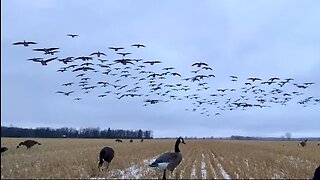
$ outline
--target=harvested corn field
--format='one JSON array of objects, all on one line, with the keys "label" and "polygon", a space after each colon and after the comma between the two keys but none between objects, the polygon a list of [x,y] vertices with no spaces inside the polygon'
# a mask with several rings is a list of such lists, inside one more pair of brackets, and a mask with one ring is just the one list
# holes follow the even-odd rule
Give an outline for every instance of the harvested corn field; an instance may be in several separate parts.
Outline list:
[{"label": "harvested corn field", "polygon": [[[1,146],[7,146],[9,150],[1,154],[1,178],[117,178],[134,179],[147,178],[151,178],[155,179],[162,178],[162,171],[148,166],[153,160],[163,153],[169,151],[173,152],[175,140],[146,140],[142,142],[135,140],[131,143],[126,139],[122,143],[118,143],[114,140],[96,139],[35,139],[43,145],[35,146],[27,150],[24,146],[18,149],[15,147],[25,138],[1,138]],[[180,179],[210,179],[215,178],[219,179],[250,178],[272,178],[276,179],[281,178],[312,178],[314,171],[319,164],[320,160],[320,146],[315,142],[310,142],[304,147],[298,146],[298,142],[277,142],[255,141],[224,141],[202,140],[191,140],[185,139],[186,144],[181,144],[180,149],[183,157],[182,161],[173,172],[167,172],[167,178]],[[105,145],[113,148],[115,152],[115,156],[108,169],[101,171],[98,168],[98,156],[100,151]]]}]

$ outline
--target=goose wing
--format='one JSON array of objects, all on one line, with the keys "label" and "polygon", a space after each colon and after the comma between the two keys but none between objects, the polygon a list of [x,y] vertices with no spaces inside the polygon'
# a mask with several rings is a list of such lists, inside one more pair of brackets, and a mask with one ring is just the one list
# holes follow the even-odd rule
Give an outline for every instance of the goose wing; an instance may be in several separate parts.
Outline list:
[{"label": "goose wing", "polygon": [[17,42],[13,43],[13,45],[23,45],[25,43],[23,42]]}]

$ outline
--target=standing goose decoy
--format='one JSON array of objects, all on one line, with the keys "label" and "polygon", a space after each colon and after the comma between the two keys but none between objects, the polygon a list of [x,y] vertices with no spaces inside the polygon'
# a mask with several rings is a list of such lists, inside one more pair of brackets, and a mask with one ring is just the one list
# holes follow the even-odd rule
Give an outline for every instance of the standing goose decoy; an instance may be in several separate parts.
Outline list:
[{"label": "standing goose decoy", "polygon": [[182,160],[182,155],[179,148],[179,145],[180,143],[187,144],[183,141],[185,140],[181,137],[180,137],[176,140],[175,147],[175,152],[168,152],[163,154],[159,157],[152,163],[148,166],[153,167],[157,167],[164,170],[163,177],[163,179],[166,179],[166,171],[167,169],[171,171],[172,171],[179,165]]},{"label": "standing goose decoy", "polygon": [[1,153],[2,153],[8,150],[8,148],[6,147],[1,147]]},{"label": "standing goose decoy", "polygon": [[104,147],[103,150],[102,148],[99,154],[99,160],[98,167],[100,171],[104,161],[108,162],[107,163],[107,170],[110,163],[114,157],[114,150],[112,148],[108,147]]},{"label": "standing goose decoy", "polygon": [[23,145],[27,147],[27,149],[28,149],[35,145],[35,144],[42,145],[38,142],[33,140],[25,140],[27,141],[22,142],[21,141],[17,147],[18,148]]}]

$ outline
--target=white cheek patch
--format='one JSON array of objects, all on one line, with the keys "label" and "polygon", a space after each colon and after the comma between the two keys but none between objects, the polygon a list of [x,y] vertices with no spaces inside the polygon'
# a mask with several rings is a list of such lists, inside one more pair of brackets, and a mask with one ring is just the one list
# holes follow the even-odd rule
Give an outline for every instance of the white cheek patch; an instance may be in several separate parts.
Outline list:
[{"label": "white cheek patch", "polygon": [[158,163],[158,168],[163,169],[161,170],[165,170],[167,167],[169,163],[165,162],[163,163]]}]

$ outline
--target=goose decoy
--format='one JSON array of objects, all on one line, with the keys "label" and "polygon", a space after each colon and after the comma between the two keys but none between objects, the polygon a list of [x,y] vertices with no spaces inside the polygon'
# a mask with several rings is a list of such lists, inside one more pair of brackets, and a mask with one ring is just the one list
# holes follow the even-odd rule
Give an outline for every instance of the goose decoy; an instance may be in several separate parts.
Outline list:
[{"label": "goose decoy", "polygon": [[42,145],[38,142],[33,140],[27,140],[23,142],[20,142],[18,146],[16,147],[18,148],[23,145],[27,147],[27,149],[28,149],[37,144],[40,145]]},{"label": "goose decoy", "polygon": [[98,167],[100,171],[101,169],[101,168],[105,160],[107,163],[107,170],[108,168],[110,163],[114,157],[114,150],[112,148],[108,147],[104,147],[103,150],[102,148],[99,154],[99,160]]},{"label": "goose decoy", "polygon": [[13,45],[18,45],[29,46],[31,44],[37,44],[37,43],[29,41],[30,42],[28,42],[24,40],[25,41],[20,42],[22,41],[13,43]]},{"label": "goose decoy", "polygon": [[179,148],[179,145],[180,143],[187,144],[183,141],[185,140],[181,137],[180,137],[176,140],[175,147],[175,151],[173,152],[168,152],[161,155],[155,161],[148,166],[153,167],[157,167],[164,170],[163,177],[163,179],[166,179],[166,170],[170,170],[171,172],[179,165],[182,160],[182,155]]},{"label": "goose decoy", "polygon": [[8,150],[8,148],[6,147],[1,147],[1,153],[2,153]]}]

